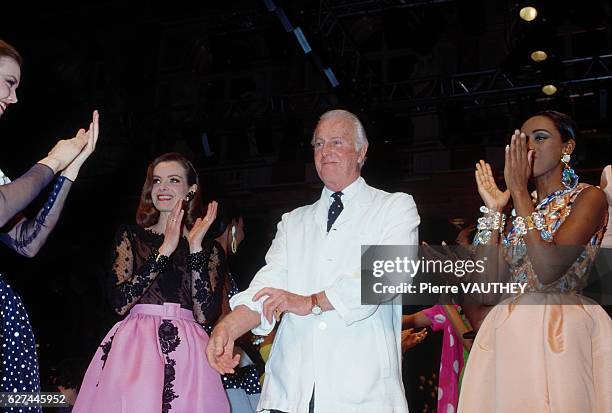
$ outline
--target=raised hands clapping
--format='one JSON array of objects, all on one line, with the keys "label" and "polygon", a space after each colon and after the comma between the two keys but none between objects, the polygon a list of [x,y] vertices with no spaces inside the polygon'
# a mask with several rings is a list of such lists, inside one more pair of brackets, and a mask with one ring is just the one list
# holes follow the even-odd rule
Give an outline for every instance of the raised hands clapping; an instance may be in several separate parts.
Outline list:
[{"label": "raised hands clapping", "polygon": [[164,234],[164,240],[158,251],[161,255],[169,256],[177,249],[181,234],[183,225],[182,220],[184,215],[184,211],[182,208],[182,200],[179,200],[175,205],[167,219]]},{"label": "raised hands clapping", "polygon": [[216,218],[217,212],[218,203],[216,201],[212,201],[212,202],[208,204],[207,212],[204,217],[197,218],[192,228],[189,232],[187,236],[190,248],[190,252],[194,253],[200,251],[202,248],[202,242],[205,235],[212,224]]},{"label": "raised hands clapping", "polygon": [[534,150],[528,148],[526,135],[518,130],[515,130],[510,145],[507,145],[505,151],[505,157],[504,178],[509,192],[512,193],[523,190],[527,191],[528,182],[532,175],[533,167],[533,160]]},{"label": "raised hands clapping", "polygon": [[75,180],[83,164],[93,152],[96,146],[99,134],[99,115],[96,109],[93,113],[92,121],[89,125],[89,129],[85,132],[82,128],[76,136],[86,140],[86,144],[78,154],[62,172],[62,175],[73,181]]},{"label": "raised hands clapping", "polygon": [[495,211],[502,211],[508,203],[510,197],[510,193],[508,189],[502,192],[497,185],[490,165],[482,160],[481,160],[476,165],[475,176],[479,193],[486,207]]},{"label": "raised hands clapping", "polygon": [[[81,165],[91,152],[95,146],[95,141],[97,141],[98,127],[98,114],[95,110],[93,120],[88,131],[81,129],[77,132],[76,136],[70,139],[64,139],[57,142],[46,157],[38,162],[49,167],[55,172],[62,171],[68,167],[77,158],[81,158],[80,163]],[[87,155],[80,156],[85,149],[88,153]],[[84,148],[92,146],[91,150]],[[88,142],[93,141],[91,145]],[[72,175],[68,178],[72,179]]]}]

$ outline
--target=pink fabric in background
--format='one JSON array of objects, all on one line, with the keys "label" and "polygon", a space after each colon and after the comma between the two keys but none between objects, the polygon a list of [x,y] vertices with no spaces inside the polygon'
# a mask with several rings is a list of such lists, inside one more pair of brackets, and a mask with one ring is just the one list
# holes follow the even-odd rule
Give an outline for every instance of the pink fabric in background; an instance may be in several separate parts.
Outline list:
[{"label": "pink fabric in background", "polygon": [[421,311],[432,321],[431,327],[433,331],[444,330],[443,343],[440,367],[438,389],[438,398],[437,413],[456,413],[459,393],[459,378],[464,364],[463,351],[463,347],[461,342],[456,335],[442,305],[439,304]]}]

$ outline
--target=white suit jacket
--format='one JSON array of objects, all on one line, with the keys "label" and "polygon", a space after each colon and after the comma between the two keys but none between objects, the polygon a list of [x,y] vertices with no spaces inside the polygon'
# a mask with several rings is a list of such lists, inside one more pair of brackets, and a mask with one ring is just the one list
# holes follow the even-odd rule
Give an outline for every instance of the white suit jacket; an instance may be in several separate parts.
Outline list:
[{"label": "white suit jacket", "polygon": [[[306,413],[315,386],[315,413],[407,413],[408,409],[401,376],[401,305],[361,305],[361,274],[360,269],[361,245],[417,245],[419,218],[412,196],[402,193],[391,194],[369,186],[359,177],[357,191],[327,234],[326,228],[329,203],[323,194],[317,202],[284,214],[266,258],[266,264],[255,276],[248,289],[234,296],[230,302],[232,309],[243,304],[262,314],[263,299],[253,303],[252,296],[264,287],[284,289],[297,294],[308,295],[324,290],[335,310],[316,315],[300,316],[288,313],[284,315],[277,332],[266,368],[266,373],[258,410],[274,409],[291,413]],[[275,327],[261,315],[261,324],[252,332],[265,336]]]}]

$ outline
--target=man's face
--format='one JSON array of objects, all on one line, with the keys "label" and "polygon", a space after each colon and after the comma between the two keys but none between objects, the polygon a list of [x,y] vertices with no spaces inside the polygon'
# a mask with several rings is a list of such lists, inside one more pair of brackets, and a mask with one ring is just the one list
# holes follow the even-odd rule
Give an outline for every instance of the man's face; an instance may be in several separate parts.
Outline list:
[{"label": "man's face", "polygon": [[366,144],[357,152],[355,145],[355,127],[350,120],[340,117],[332,117],[319,122],[314,135],[314,158],[316,169],[320,178],[324,183],[326,187],[333,191],[341,191],[359,177],[360,173],[359,162],[363,161],[367,148]]}]

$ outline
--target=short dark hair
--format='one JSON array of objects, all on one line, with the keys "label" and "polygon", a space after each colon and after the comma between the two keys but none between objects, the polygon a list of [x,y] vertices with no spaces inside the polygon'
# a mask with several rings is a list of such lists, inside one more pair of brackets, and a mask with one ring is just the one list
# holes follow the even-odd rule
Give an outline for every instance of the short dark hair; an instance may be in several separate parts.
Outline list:
[{"label": "short dark hair", "polygon": [[0,39],[0,58],[5,57],[7,57],[13,59],[20,66],[22,65],[23,61],[22,57],[14,47],[8,43]]},{"label": "short dark hair", "polygon": [[572,138],[575,142],[577,139],[577,126],[574,120],[569,116],[561,112],[556,111],[552,110],[546,110],[537,113],[533,116],[542,116],[547,118],[551,120],[560,134],[563,142],[567,142]]}]

